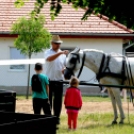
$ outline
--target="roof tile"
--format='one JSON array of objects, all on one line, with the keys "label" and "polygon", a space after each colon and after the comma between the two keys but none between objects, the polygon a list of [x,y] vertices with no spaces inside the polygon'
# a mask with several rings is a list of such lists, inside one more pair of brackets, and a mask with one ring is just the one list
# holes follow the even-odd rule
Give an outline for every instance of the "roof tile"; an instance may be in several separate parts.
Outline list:
[{"label": "roof tile", "polygon": [[104,24],[100,25],[99,23],[99,25],[95,24],[90,24],[90,27],[93,28],[107,28],[108,26],[108,24]]},{"label": "roof tile", "polygon": [[[45,27],[47,27],[50,32],[55,32],[78,33],[131,33],[134,31],[129,29],[128,29],[123,25],[115,21],[109,22],[108,17],[104,16],[100,19],[100,15],[95,16],[97,15],[92,14],[86,21],[82,20],[81,19],[83,15],[85,12],[85,10],[81,9],[76,10],[71,7],[71,5],[63,4],[63,8],[61,11],[61,12],[58,17],[56,17],[54,21],[51,20],[50,13],[50,3],[47,3],[41,11],[41,13],[45,15],[46,21]],[[14,7],[14,1],[16,0],[0,0],[0,10],[1,8],[0,15],[0,32],[9,32],[12,24],[13,23],[20,17],[23,16],[28,15],[29,12],[34,8],[34,4],[35,0],[30,0],[27,2],[25,4],[22,8],[18,8],[20,9]]]}]

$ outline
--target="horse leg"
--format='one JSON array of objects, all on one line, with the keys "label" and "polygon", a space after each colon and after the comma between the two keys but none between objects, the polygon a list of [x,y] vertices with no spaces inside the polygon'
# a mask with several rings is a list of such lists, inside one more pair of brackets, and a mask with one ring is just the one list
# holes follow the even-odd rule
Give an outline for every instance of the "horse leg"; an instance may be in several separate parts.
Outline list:
[{"label": "horse leg", "polygon": [[117,124],[117,121],[116,121],[118,117],[117,109],[116,106],[116,102],[114,96],[114,95],[111,89],[110,88],[108,89],[109,95],[111,99],[112,104],[114,113],[114,121],[113,119],[112,124]]},{"label": "horse leg", "polygon": [[113,93],[115,97],[116,102],[119,109],[120,115],[120,122],[118,123],[122,124],[125,122],[123,122],[125,118],[125,117],[122,105],[120,94],[120,89],[116,88],[112,88]]}]

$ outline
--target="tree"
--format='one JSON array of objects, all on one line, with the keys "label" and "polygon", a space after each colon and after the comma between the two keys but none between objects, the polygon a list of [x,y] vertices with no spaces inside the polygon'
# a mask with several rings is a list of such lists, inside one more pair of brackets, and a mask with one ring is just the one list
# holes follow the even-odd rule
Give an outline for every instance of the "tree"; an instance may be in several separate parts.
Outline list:
[{"label": "tree", "polygon": [[[51,34],[44,28],[45,19],[44,16],[40,15],[38,18],[38,19],[33,18],[33,16],[29,16],[28,18],[24,17],[19,18],[12,26],[11,30],[11,34],[18,34],[18,36],[15,41],[14,43],[15,47],[21,51],[21,53],[27,55],[30,60],[32,55],[32,54],[41,52],[45,49],[50,47]],[[27,91],[26,98],[28,99],[29,94],[30,70],[30,63],[28,66],[28,74]]]},{"label": "tree", "polygon": [[[129,1],[121,0],[86,0],[36,0],[35,5],[35,7],[33,11],[36,15],[40,13],[41,8],[43,8],[44,4],[51,1],[51,15],[52,19],[59,14],[62,7],[61,3],[67,3],[70,4],[71,2],[74,8],[80,8],[78,7],[85,9],[85,13],[82,18],[83,19],[87,19],[90,14],[92,13],[97,14],[101,14],[100,17],[101,19],[101,15],[105,15],[105,16],[109,17],[109,20],[115,20],[125,25],[129,28],[133,28],[134,30],[134,19],[133,4],[133,0],[127,0]],[[18,6],[22,6],[26,0],[16,0],[15,5]]]}]

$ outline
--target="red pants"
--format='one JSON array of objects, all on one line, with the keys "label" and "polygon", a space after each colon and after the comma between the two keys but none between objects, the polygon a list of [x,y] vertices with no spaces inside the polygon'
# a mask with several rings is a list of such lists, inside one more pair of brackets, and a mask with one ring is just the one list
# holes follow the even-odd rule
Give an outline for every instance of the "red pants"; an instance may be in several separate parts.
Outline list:
[{"label": "red pants", "polygon": [[68,116],[68,125],[69,129],[74,128],[72,129],[76,129],[77,125],[78,112],[77,114],[77,112],[73,112],[69,111],[71,112],[67,112]]}]

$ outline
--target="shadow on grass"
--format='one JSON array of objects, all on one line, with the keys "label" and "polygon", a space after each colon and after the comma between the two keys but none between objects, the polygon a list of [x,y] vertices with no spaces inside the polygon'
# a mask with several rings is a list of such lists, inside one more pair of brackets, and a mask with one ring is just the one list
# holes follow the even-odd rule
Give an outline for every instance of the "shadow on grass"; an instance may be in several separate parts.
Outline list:
[{"label": "shadow on grass", "polygon": [[109,128],[115,128],[119,127],[120,128],[124,128],[124,126],[127,127],[132,127],[133,129],[134,125],[134,124],[125,123],[123,124],[118,124],[114,125],[110,124],[106,125],[105,124],[101,124],[97,123],[99,124],[95,123],[97,124],[87,124],[80,127],[80,129],[82,129],[87,130],[85,129],[90,130],[90,129],[94,130],[92,129],[106,128],[106,129]]},{"label": "shadow on grass", "polygon": [[90,124],[88,125],[84,125],[79,128],[82,129],[97,129],[97,127],[100,128],[100,127],[104,127],[104,125],[102,124]]}]

